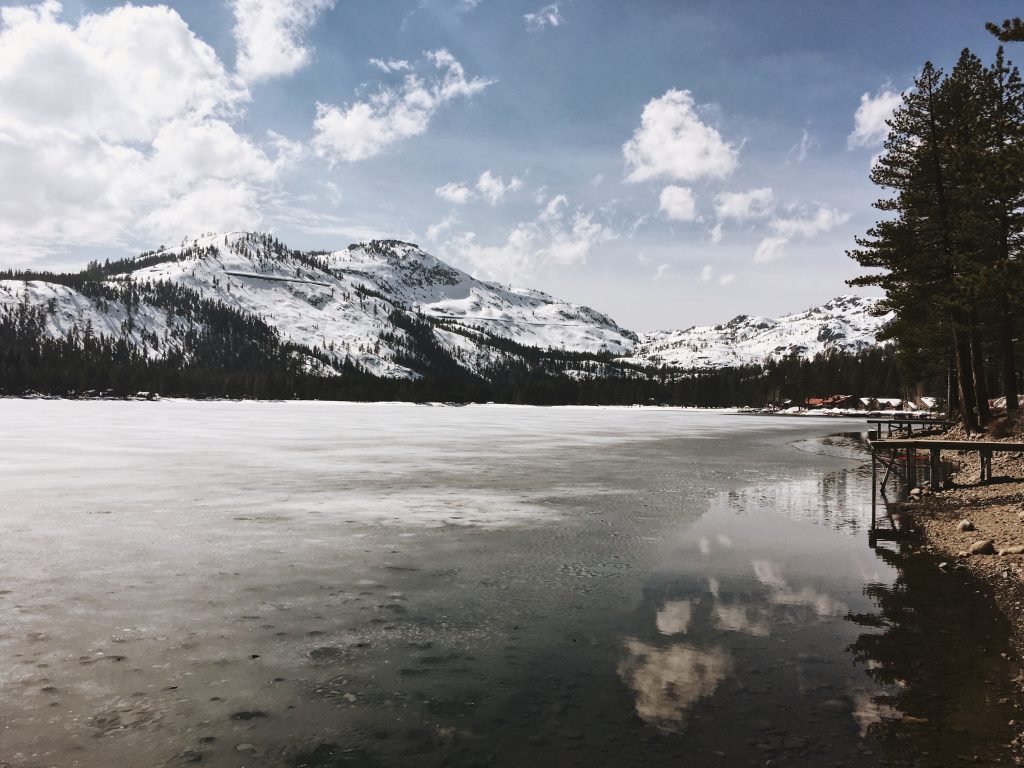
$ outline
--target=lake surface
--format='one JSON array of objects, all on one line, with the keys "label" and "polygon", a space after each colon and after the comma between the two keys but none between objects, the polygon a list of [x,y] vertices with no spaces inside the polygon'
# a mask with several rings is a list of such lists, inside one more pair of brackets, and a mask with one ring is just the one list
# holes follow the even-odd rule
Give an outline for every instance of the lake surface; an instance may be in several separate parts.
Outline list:
[{"label": "lake surface", "polygon": [[386,404],[0,401],[0,766],[548,766],[764,766],[997,764],[1018,729],[1007,628],[980,586],[899,544],[869,548],[870,474],[857,436],[863,421],[773,418],[665,409],[450,407]]}]

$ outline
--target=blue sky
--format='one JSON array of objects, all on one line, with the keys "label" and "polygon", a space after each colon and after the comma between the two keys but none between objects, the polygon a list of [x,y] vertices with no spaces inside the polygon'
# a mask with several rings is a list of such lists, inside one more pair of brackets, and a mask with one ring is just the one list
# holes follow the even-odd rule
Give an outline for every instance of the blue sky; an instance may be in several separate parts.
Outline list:
[{"label": "blue sky", "polygon": [[743,2],[442,0],[192,0],[156,5],[49,0],[40,4],[0,2],[0,175],[16,193],[0,199],[0,266],[77,267],[90,258],[119,257],[211,230],[271,230],[292,247],[334,249],[370,237],[404,238],[481,277],[536,288],[604,310],[629,328],[650,329],[723,321],[741,312],[768,315],[799,310],[844,292],[856,265],[843,253],[876,218],[867,168],[881,145],[884,118],[927,58],[947,68],[966,45],[990,60],[996,45],[983,23],[1021,13],[1020,2]]}]

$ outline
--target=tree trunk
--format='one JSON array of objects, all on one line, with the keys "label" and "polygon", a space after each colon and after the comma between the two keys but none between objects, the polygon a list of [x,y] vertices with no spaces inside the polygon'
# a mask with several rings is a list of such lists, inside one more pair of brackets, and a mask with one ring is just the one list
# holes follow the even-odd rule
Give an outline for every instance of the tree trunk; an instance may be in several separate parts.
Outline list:
[{"label": "tree trunk", "polygon": [[1003,360],[1003,393],[1006,399],[1006,409],[1008,413],[1019,411],[1019,406],[1013,333],[1013,323],[1008,298],[1004,292],[1001,298],[1000,338]]},{"label": "tree trunk", "polygon": [[969,339],[966,331],[958,320],[957,313],[951,312],[951,324],[957,381],[957,390],[962,422],[969,435],[979,431],[977,419],[975,414],[976,400],[973,384],[973,376],[971,368],[971,352]]},{"label": "tree trunk", "polygon": [[946,414],[947,419],[952,420],[956,411],[956,406],[955,402],[956,396],[956,365],[953,352],[954,351],[950,350],[947,363],[947,382],[945,402]]},{"label": "tree trunk", "polygon": [[985,372],[985,364],[981,336],[978,326],[976,309],[971,309],[969,317],[969,336],[971,356],[971,365],[973,376],[979,426],[984,427],[991,419],[991,412],[988,400],[988,389]]}]

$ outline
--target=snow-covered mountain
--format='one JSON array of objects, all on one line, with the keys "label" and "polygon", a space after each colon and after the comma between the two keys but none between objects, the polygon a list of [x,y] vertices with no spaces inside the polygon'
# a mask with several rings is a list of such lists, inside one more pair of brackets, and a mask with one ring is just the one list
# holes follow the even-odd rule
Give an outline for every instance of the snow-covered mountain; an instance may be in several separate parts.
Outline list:
[{"label": "snow-covered mountain", "polygon": [[744,315],[740,315],[721,325],[709,326],[694,326],[684,330],[642,333],[634,354],[636,361],[682,368],[714,369],[747,364],[761,364],[771,359],[776,361],[794,354],[806,359],[827,351],[855,352],[876,345],[876,333],[893,318],[891,314],[876,316],[873,311],[880,299],[848,295],[833,299],[818,307],[775,319]]},{"label": "snow-covered mountain", "polygon": [[524,347],[619,356],[631,354],[637,338],[608,317],[587,307],[564,302],[538,291],[515,289],[479,280],[434,258],[413,244],[394,241],[372,241],[335,252],[296,252],[264,234],[230,233],[203,237],[116,265],[117,274],[106,274],[102,290],[84,292],[78,286],[40,280],[0,280],[0,310],[23,302],[46,308],[46,330],[53,337],[66,337],[71,330],[122,339],[154,358],[181,349],[189,329],[203,324],[202,313],[181,311],[181,301],[160,300],[160,285],[185,287],[190,294],[223,305],[274,329],[284,343],[316,352],[305,359],[306,370],[330,375],[348,361],[377,376],[414,378],[423,373],[414,362],[424,343],[411,337],[410,317],[428,322],[434,343],[464,369],[477,373],[502,361],[509,354],[502,339]]},{"label": "snow-covered mountain", "polygon": [[641,367],[720,368],[797,355],[808,358],[827,350],[855,351],[875,344],[875,334],[888,318],[871,314],[878,300],[846,295],[804,312],[773,319],[741,315],[723,325],[635,334],[594,309],[558,300],[540,291],[518,289],[480,280],[441,261],[412,244],[390,240],[361,243],[333,253],[292,251],[267,234],[230,233],[207,236],[111,264],[95,264],[79,275],[25,275],[28,279],[0,280],[0,320],[23,307],[34,307],[43,334],[56,339],[103,338],[121,343],[152,360],[187,360],[216,348],[225,335],[250,339],[268,360],[285,354],[300,371],[329,376],[354,366],[377,377],[409,379],[454,368],[486,378],[512,362],[577,377],[602,377],[613,373],[644,377]]}]

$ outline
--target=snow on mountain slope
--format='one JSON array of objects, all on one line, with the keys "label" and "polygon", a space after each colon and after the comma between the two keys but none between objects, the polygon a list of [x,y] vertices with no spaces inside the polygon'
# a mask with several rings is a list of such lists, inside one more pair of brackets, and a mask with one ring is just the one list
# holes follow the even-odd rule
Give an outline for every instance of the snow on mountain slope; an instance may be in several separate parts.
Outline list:
[{"label": "snow on mountain slope", "polygon": [[874,316],[871,312],[880,299],[855,296],[841,296],[815,308],[775,319],[741,315],[722,325],[693,327],[677,331],[658,331],[642,334],[635,351],[636,362],[687,368],[710,369],[749,364],[761,364],[770,359],[778,360],[793,354],[809,359],[822,352],[834,350],[853,352],[876,345],[875,335],[893,315]]},{"label": "snow on mountain slope", "polygon": [[360,292],[361,282],[346,276],[336,277],[312,266],[287,251],[268,251],[266,243],[241,233],[198,238],[185,246],[167,250],[167,255],[183,257],[139,269],[130,274],[130,280],[143,283],[164,280],[192,289],[201,295],[258,318],[279,332],[283,339],[308,348],[318,347],[338,366],[347,358],[377,376],[414,377],[416,373],[393,359],[400,353],[396,342],[405,336],[388,321],[389,314],[396,308],[392,302]]},{"label": "snow on mountain slope", "polygon": [[[276,330],[284,341],[315,351],[330,363],[309,356],[307,368],[328,374],[349,360],[377,376],[414,378],[422,374],[409,364],[410,332],[393,320],[395,310],[429,319],[435,343],[464,368],[477,372],[499,361],[506,354],[487,344],[487,336],[505,338],[524,346],[592,353],[630,354],[636,335],[617,326],[611,319],[591,309],[561,301],[536,291],[516,290],[478,280],[428,255],[413,244],[375,240],[332,253],[291,251],[269,236],[250,233],[229,233],[203,237],[136,258],[126,273],[110,276],[108,286],[175,284],[257,319]],[[96,334],[125,338],[139,348],[151,338],[173,340],[172,332],[183,320],[143,301],[130,312],[121,301],[99,301],[67,286],[40,282],[6,281],[0,285],[0,305],[28,302],[49,307],[48,332],[61,337],[73,326],[83,329],[90,324]]]},{"label": "snow on mountain slope", "polygon": [[509,339],[525,346],[595,353],[605,351],[615,355],[629,354],[636,341],[636,335],[621,328],[610,318],[588,307],[561,302],[540,291],[517,289],[479,280],[442,262],[414,245],[393,241],[375,241],[330,254],[325,258],[333,274],[350,274],[372,281],[377,290],[426,316],[447,321],[451,325],[482,330],[489,334]]},{"label": "snow on mountain slope", "polygon": [[[187,354],[186,337],[212,322],[211,308],[224,306],[276,333],[308,372],[330,375],[353,363],[375,376],[417,378],[435,365],[455,364],[468,371],[483,373],[506,360],[523,356],[513,345],[578,353],[608,353],[622,363],[707,369],[758,363],[795,354],[808,358],[827,350],[854,351],[875,345],[875,334],[889,318],[870,314],[878,300],[846,295],[807,311],[774,319],[741,315],[725,324],[635,335],[594,309],[561,301],[539,291],[516,289],[476,279],[410,244],[392,240],[361,243],[336,252],[294,252],[268,235],[245,233],[209,235],[95,270],[107,276],[101,286],[80,276],[55,276],[55,282],[0,280],[0,310],[10,311],[22,302],[45,310],[45,331],[58,338],[73,331],[123,339],[152,358],[178,351]],[[187,289],[184,296],[161,296],[161,285]],[[579,371],[580,376],[602,375],[592,363]]]},{"label": "snow on mountain slope", "polygon": [[73,289],[59,284],[37,281],[0,280],[0,308],[9,307],[25,302],[31,305],[47,307],[46,322],[47,332],[54,337],[65,337],[75,329],[81,336],[90,331],[94,336],[123,337],[137,348],[146,350],[147,356],[156,357],[163,353],[151,341],[154,333],[162,340],[166,337],[169,348],[180,348],[176,331],[182,330],[188,325],[180,318],[176,318],[161,308],[142,304],[131,314],[123,302],[117,300],[96,302]]}]

